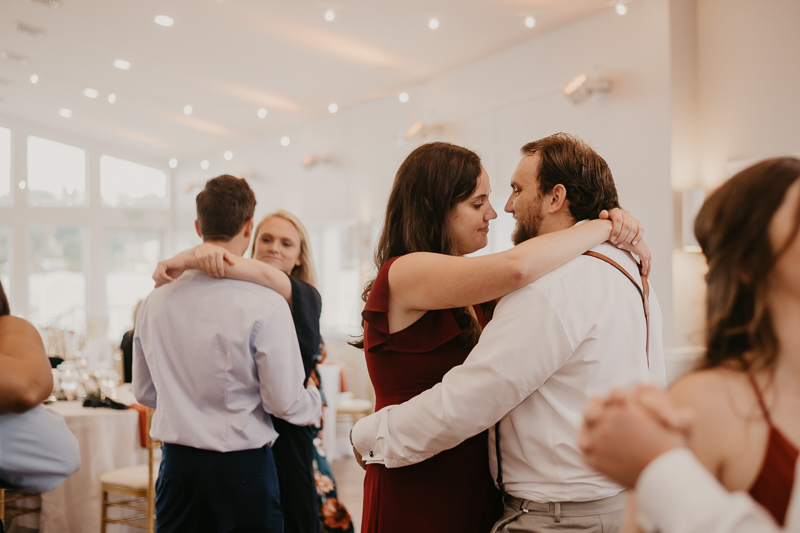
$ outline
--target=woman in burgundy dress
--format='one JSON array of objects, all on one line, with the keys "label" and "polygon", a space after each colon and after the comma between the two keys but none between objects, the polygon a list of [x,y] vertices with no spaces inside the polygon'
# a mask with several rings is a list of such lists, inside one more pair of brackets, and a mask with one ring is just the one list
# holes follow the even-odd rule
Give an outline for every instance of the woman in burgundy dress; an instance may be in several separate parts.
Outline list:
[{"label": "woman in burgundy dress", "polygon": [[[489,202],[490,183],[476,153],[451,144],[438,142],[424,145],[413,151],[397,171],[375,257],[378,274],[364,289],[364,338],[354,345],[364,348],[369,372],[376,394],[376,408],[402,403],[440,382],[447,371],[464,361],[491,315],[494,300],[527,284],[609,238],[613,233],[619,243],[638,243],[634,250],[649,262],[649,253],[642,246],[640,225],[621,209],[610,214],[615,223],[604,220],[591,221],[573,228],[529,240],[506,252],[473,258],[462,257],[486,246],[490,220],[497,216]],[[388,469],[378,463],[366,466],[362,531],[366,533],[488,533],[503,507],[489,472],[486,431],[451,449],[421,463],[404,468]]]},{"label": "woman in burgundy dress", "polygon": [[[707,344],[700,370],[683,377],[672,386],[669,395],[675,405],[689,407],[695,414],[690,430],[689,447],[701,462],[729,491],[746,491],[769,511],[778,524],[783,525],[795,481],[795,470],[800,442],[800,382],[800,250],[800,158],[780,158],[763,161],[735,175],[708,198],[697,217],[695,232],[707,260]],[[635,508],[629,506],[627,531],[634,531]]]}]

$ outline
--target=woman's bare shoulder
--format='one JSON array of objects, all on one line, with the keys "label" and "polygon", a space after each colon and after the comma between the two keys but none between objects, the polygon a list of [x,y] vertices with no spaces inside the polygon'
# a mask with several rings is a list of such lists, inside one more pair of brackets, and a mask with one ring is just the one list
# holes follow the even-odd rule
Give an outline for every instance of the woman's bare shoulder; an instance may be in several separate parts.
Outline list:
[{"label": "woman's bare shoulder", "polygon": [[26,320],[12,315],[6,315],[4,316],[0,316],[0,331],[5,335],[32,336],[39,338],[38,330],[32,324]]},{"label": "woman's bare shoulder", "polygon": [[747,374],[743,371],[722,367],[694,371],[678,379],[670,388],[669,393],[672,400],[681,405],[688,405],[699,411],[719,412],[719,408],[725,405],[730,406],[731,399],[741,395],[749,387]]}]

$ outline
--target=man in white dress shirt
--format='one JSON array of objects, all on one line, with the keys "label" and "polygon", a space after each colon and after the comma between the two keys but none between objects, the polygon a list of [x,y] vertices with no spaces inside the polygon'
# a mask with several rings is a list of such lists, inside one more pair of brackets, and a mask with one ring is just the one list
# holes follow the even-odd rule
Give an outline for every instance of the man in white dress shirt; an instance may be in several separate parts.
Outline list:
[{"label": "man in white dress shirt", "polygon": [[[743,491],[728,493],[686,447],[690,413],[678,411],[670,402],[666,392],[647,387],[641,387],[634,391],[614,391],[610,397],[594,399],[587,409],[579,443],[588,463],[625,486],[637,488],[637,520],[646,532],[675,533],[776,533],[780,531],[800,533],[800,490],[793,490],[783,531],[775,522],[770,514]],[[800,482],[800,461],[795,476],[795,483]]]},{"label": "man in white dress shirt", "polygon": [[[649,292],[649,328],[641,292],[645,287],[632,256],[607,243],[592,250],[616,262],[629,276],[598,257],[580,256],[529,285],[502,297],[479,342],[464,363],[448,372],[441,383],[400,406],[391,406],[358,422],[352,433],[354,447],[368,463],[379,462],[390,468],[418,463],[498,423],[499,447],[495,431],[490,431],[490,467],[505,495],[505,512],[493,531],[541,531],[550,528],[620,531],[625,500],[624,488],[585,465],[576,441],[585,403],[593,396],[639,382],[665,386],[660,309],[654,292]],[[563,133],[524,145],[523,156],[512,177],[512,193],[505,209],[516,217],[515,244],[598,217],[601,210],[619,206],[615,186],[605,161],[580,140]]]},{"label": "man in white dress shirt", "polygon": [[[156,489],[157,532],[283,531],[277,474],[270,446],[278,436],[272,425],[270,414],[296,425],[310,425],[321,416],[321,400],[316,388],[303,388],[304,372],[292,318],[286,300],[272,289],[241,281],[211,278],[199,271],[188,271],[171,283],[155,289],[140,307],[134,336],[133,389],[138,402],[156,409],[150,435],[165,444]],[[209,180],[197,198],[197,232],[205,242],[212,242],[237,255],[245,253],[252,233],[255,196],[245,180],[225,175]]]}]

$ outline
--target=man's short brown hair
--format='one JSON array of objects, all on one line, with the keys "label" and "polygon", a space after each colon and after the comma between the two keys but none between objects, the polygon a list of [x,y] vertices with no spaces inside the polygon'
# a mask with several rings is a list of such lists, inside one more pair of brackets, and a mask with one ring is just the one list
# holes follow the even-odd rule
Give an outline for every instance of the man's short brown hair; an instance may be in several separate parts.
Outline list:
[{"label": "man's short brown hair", "polygon": [[565,133],[559,133],[524,145],[520,151],[525,155],[539,154],[541,161],[539,172],[539,186],[541,194],[548,194],[557,184],[561,184],[566,188],[570,214],[578,221],[586,219],[596,219],[602,210],[619,207],[618,195],[610,169],[604,159],[585,143],[576,137]]},{"label": "man's short brown hair", "polygon": [[245,180],[226,174],[207,181],[204,188],[196,197],[197,220],[204,241],[229,241],[240,232],[246,222],[254,216],[256,201],[253,191]]}]

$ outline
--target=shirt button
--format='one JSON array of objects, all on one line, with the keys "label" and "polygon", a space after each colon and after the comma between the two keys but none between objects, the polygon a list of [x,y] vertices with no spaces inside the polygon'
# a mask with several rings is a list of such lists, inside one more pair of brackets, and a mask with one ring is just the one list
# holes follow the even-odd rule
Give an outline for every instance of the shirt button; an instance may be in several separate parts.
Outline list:
[{"label": "shirt button", "polygon": [[369,453],[370,458],[371,457],[375,456],[374,455],[374,454],[371,450]]},{"label": "shirt button", "polygon": [[242,477],[244,478],[240,478],[242,479],[240,480],[242,484],[246,484],[247,483],[247,479],[246,477]]}]

